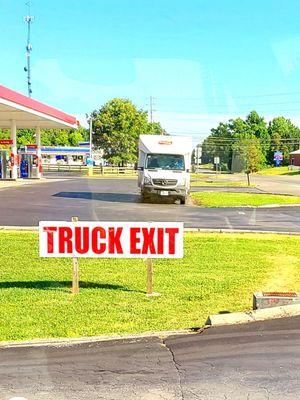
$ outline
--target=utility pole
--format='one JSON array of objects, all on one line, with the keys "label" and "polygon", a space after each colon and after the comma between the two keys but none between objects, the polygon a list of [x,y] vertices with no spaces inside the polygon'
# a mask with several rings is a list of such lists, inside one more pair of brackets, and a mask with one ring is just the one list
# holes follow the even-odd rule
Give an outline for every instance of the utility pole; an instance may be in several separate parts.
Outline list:
[{"label": "utility pole", "polygon": [[153,123],[153,98],[154,97],[150,96],[150,105],[149,103],[150,107],[150,122]]},{"label": "utility pole", "polygon": [[92,132],[93,126],[93,122],[92,117],[90,117],[89,126],[89,141],[90,155],[91,159],[92,157],[92,138],[93,130]]},{"label": "utility pole", "polygon": [[30,58],[32,50],[32,46],[30,37],[31,35],[31,25],[34,21],[34,16],[31,16],[31,0],[27,0],[29,1],[26,3],[28,10],[28,14],[24,18],[24,20],[27,24],[27,38],[26,51],[27,65],[28,66],[24,67],[24,71],[27,72],[27,79],[28,95],[30,98],[32,93],[31,84],[31,69]]}]

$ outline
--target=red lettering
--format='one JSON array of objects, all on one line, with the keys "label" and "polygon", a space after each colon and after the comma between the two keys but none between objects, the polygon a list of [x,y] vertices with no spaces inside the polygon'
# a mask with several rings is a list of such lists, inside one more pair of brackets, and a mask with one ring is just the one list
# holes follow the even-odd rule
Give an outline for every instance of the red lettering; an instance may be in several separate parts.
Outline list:
[{"label": "red lettering", "polygon": [[177,228],[166,228],[165,231],[165,233],[169,235],[169,254],[175,254],[175,236],[179,231],[179,229]]},{"label": "red lettering", "polygon": [[49,253],[53,253],[54,251],[54,235],[53,233],[57,231],[57,227],[44,227],[43,229],[45,233],[46,231],[47,237],[47,252]]},{"label": "red lettering", "polygon": [[75,227],[75,250],[80,254],[84,254],[88,252],[89,248],[89,228],[87,227]]},{"label": "red lettering", "polygon": [[104,228],[100,227],[97,227],[92,230],[92,248],[93,252],[97,254],[101,254],[105,252],[106,246],[106,244],[104,243],[100,243],[100,239],[105,239],[106,237],[106,232]]},{"label": "red lettering", "polygon": [[154,227],[152,228],[142,228],[143,237],[143,241],[142,254],[148,254],[148,251],[150,251],[150,254],[155,254],[156,252],[156,251],[153,239],[154,239],[155,228]]},{"label": "red lettering", "polygon": [[72,237],[72,229],[69,227],[59,227],[59,253],[71,253],[73,252]]},{"label": "red lettering", "polygon": [[109,228],[108,235],[109,233],[109,254],[115,254],[113,253],[122,254],[123,252],[122,246],[120,241],[120,237],[122,233],[123,229],[122,227],[117,227],[119,228]]},{"label": "red lettering", "polygon": [[162,228],[158,228],[157,231],[157,254],[163,254],[164,252],[164,229]]},{"label": "red lettering", "polygon": [[141,250],[137,248],[137,244],[140,243],[140,238],[136,236],[139,232],[140,234],[140,228],[131,227],[130,230],[130,253],[133,254],[140,254],[141,252]]}]

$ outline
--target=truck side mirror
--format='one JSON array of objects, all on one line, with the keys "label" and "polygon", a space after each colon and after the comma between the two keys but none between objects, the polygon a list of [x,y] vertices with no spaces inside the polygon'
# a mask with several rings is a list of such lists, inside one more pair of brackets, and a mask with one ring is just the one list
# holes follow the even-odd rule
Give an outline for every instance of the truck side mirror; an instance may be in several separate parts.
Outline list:
[{"label": "truck side mirror", "polygon": [[186,169],[186,172],[189,173],[190,171],[190,169]]},{"label": "truck side mirror", "polygon": [[143,171],[144,169],[144,167],[142,165],[141,167],[137,167],[138,172],[139,171]]}]

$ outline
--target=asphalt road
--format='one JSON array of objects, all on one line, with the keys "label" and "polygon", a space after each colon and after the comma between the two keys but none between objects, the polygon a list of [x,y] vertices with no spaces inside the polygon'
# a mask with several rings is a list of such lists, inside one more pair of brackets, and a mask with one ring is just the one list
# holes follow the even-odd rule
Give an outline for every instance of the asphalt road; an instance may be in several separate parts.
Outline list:
[{"label": "asphalt road", "polygon": [[73,216],[78,216],[80,220],[125,221],[183,221],[187,227],[227,229],[264,230],[270,230],[290,232],[300,232],[300,218],[299,207],[264,208],[257,209],[249,208],[201,208],[189,205],[161,204],[141,204],[137,185],[135,179],[103,179],[69,178],[71,179],[50,180],[45,183],[34,184],[12,188],[0,189],[0,226],[37,226],[40,220],[69,220]]},{"label": "asphalt road", "polygon": [[261,189],[273,193],[282,193],[300,196],[300,175],[294,175],[290,176],[288,175],[272,176],[254,175],[251,179],[253,184],[257,185]]},{"label": "asphalt road", "polygon": [[92,400],[96,399],[113,400],[183,400],[222,400],[226,399],[231,400],[298,400],[300,396],[300,317],[294,317],[230,327],[211,328],[200,334],[168,337],[164,340],[156,337],[114,341],[98,342],[62,347],[36,347],[0,348],[0,399],[7,400],[20,395],[29,400]]}]

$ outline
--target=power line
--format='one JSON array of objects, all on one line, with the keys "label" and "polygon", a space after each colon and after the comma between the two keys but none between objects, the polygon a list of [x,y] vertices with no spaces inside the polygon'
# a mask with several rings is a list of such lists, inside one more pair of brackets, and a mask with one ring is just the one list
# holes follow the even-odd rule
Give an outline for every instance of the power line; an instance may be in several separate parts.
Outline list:
[{"label": "power line", "polygon": [[[296,91],[294,92],[277,92],[265,94],[253,94],[236,96],[234,95],[230,95],[231,100],[232,99],[242,99],[262,97],[267,97],[288,96],[295,96],[300,95],[300,91]],[[179,94],[178,93],[178,97],[185,100],[203,100],[204,98],[214,100],[219,97],[219,98],[223,97],[222,98],[226,97],[226,94],[217,96],[207,96],[203,97],[195,96],[183,96]],[[160,96],[160,98],[165,99],[176,99],[176,95],[172,95],[168,96],[169,95],[162,95],[164,96]]]},{"label": "power line", "polygon": [[[234,107],[247,107],[252,108],[250,107],[267,106],[281,105],[290,104],[299,104],[300,100],[296,100],[279,102],[274,102],[254,103],[248,104],[242,103],[234,104],[226,103],[220,104],[210,103],[206,103],[203,98],[203,106],[208,107],[214,107],[218,108],[225,107],[223,108]],[[174,101],[181,101],[182,104],[182,98],[178,99],[174,98]],[[168,104],[166,102],[159,102],[160,105]]]}]

